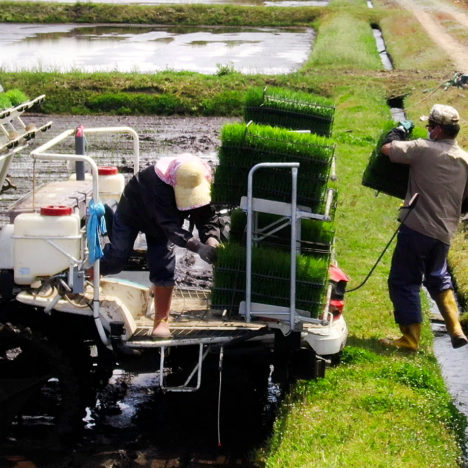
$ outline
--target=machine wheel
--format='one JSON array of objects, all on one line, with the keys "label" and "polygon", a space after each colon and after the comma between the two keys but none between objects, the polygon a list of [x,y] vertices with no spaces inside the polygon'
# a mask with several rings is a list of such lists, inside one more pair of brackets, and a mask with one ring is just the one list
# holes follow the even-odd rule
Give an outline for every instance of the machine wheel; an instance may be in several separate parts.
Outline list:
[{"label": "machine wheel", "polygon": [[63,438],[68,439],[80,428],[83,408],[80,399],[79,385],[69,362],[58,349],[45,339],[34,334],[28,329],[20,329],[8,324],[0,324],[0,434],[6,433],[10,424],[16,416],[39,416],[54,420],[57,433]]}]

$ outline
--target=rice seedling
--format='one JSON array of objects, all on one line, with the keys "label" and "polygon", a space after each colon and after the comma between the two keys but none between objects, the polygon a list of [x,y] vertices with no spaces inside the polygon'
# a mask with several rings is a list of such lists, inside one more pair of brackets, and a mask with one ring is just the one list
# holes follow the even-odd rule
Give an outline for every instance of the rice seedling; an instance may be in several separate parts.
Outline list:
[{"label": "rice seedling", "polygon": [[[396,122],[387,122],[375,148],[371,154],[368,164],[363,174],[362,183],[363,185],[392,196],[403,199],[406,193],[408,183],[409,169],[409,165],[395,163],[391,162],[388,157],[382,154],[380,150],[383,144],[385,137],[389,130],[396,126]],[[411,133],[410,139],[425,138],[427,133],[424,128],[415,127]]]},{"label": "rice seedling", "polygon": [[[334,222],[325,222],[309,219],[301,219],[300,234],[300,245],[302,254],[316,254],[329,255],[334,238]],[[240,209],[235,209],[231,214],[231,220],[230,241],[245,244],[245,239],[247,219],[246,212]],[[288,225],[262,241],[262,246],[276,248],[289,251],[291,230],[290,225]],[[266,213],[257,213],[257,231],[254,235],[266,227],[278,223],[281,218],[280,216]]]},{"label": "rice seedling", "polygon": [[[242,196],[247,195],[248,173],[253,165],[263,162],[299,162],[297,200],[298,204],[310,207],[316,213],[321,207],[329,175],[330,166],[335,147],[328,138],[311,134],[300,134],[283,129],[253,124],[228,124],[223,128],[219,153],[219,161],[212,190],[212,198],[215,203],[237,206]],[[254,197],[287,202],[291,202],[291,178],[285,169],[265,168],[258,170],[254,177]]]},{"label": "rice seedling", "polygon": [[[288,252],[263,247],[253,249],[252,256],[252,302],[288,307],[290,303],[290,256]],[[214,272],[214,283],[212,293],[212,307],[216,309],[226,309],[233,313],[237,313],[240,302],[245,300],[246,250],[244,246],[230,242],[218,249],[218,259]],[[328,258],[298,255],[296,267],[296,308],[305,311],[310,317],[316,317],[321,311],[328,271]]]},{"label": "rice seedling", "polygon": [[252,88],[248,90],[245,101],[244,116],[245,121],[253,121],[258,123],[298,130],[310,130],[311,132],[319,135],[330,136],[333,122],[333,118],[335,109],[331,100],[327,98],[306,93],[293,91],[281,88]]}]

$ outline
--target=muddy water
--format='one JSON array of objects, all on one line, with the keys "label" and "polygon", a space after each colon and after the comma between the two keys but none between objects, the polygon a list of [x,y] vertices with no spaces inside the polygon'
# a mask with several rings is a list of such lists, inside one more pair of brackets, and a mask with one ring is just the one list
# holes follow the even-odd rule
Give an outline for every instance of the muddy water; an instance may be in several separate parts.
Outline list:
[{"label": "muddy water", "polygon": [[[251,355],[225,355],[221,387],[220,411],[218,414],[219,383],[218,353],[209,354],[204,367],[207,371],[203,378],[201,391],[191,394],[163,394],[158,390],[159,375],[125,372],[115,367],[106,388],[98,391],[86,409],[83,435],[69,448],[60,444],[50,417],[25,418],[14,425],[7,438],[0,441],[0,466],[17,466],[61,468],[69,467],[94,468],[99,466],[126,467],[134,466],[147,467],[251,466],[250,453],[264,443],[269,434],[281,391],[271,380],[271,355],[261,352],[253,362]],[[51,131],[38,137],[37,145],[65,130],[83,124],[87,127],[99,127],[124,125],[133,127],[141,137],[141,167],[164,155],[192,151],[215,163],[220,133],[223,125],[238,119],[217,118],[100,117],[46,116],[55,121]],[[131,140],[125,137],[89,138],[88,154],[93,154],[100,164],[116,164],[122,169],[131,170]],[[31,162],[26,154],[16,160],[10,172],[19,188],[7,196],[13,201],[30,188]],[[56,166],[46,161],[38,170],[47,172],[43,181],[65,176],[66,166]],[[191,272],[206,273],[202,264],[178,263],[178,273]],[[44,122],[44,115],[24,116],[25,123]],[[130,279],[147,283],[147,273],[140,273]],[[0,195],[0,210],[4,215],[6,208],[5,195]],[[73,140],[63,148],[73,149]],[[155,369],[159,368],[159,362],[155,362]]]},{"label": "muddy water", "polygon": [[306,60],[310,52],[315,35],[311,28],[198,28],[99,25],[81,26],[71,24],[51,25],[27,24],[2,24],[0,67],[5,71],[34,70],[65,72],[75,70],[86,72],[109,71],[150,73],[165,70],[198,72],[206,74],[215,74],[223,65],[243,73],[282,74],[297,70]]},{"label": "muddy water", "polygon": [[[65,130],[75,128],[81,124],[88,128],[93,127],[128,126],[136,130],[140,139],[140,167],[143,168],[160,157],[188,152],[192,152],[212,163],[216,163],[221,131],[224,124],[240,120],[235,118],[203,118],[144,116],[139,117],[127,116],[102,117],[84,116],[61,116],[36,114],[23,116],[26,124],[33,123],[39,125],[48,121],[53,121],[52,128],[45,133],[38,134],[33,142],[32,148],[39,146]],[[98,165],[116,165],[129,179],[133,170],[133,141],[127,136],[114,134],[106,136],[87,136],[87,154],[94,158]],[[0,226],[8,222],[7,207],[27,192],[31,191],[33,186],[32,171],[32,162],[27,151],[15,156],[8,172],[11,181],[17,188],[11,189],[0,195]],[[36,165],[37,184],[65,178],[69,172],[65,162],[38,161]],[[71,136],[65,143],[56,148],[61,151],[74,152],[74,140]]]},{"label": "muddy water", "polygon": [[[468,359],[468,346],[457,349],[452,348],[451,341],[439,312],[436,303],[429,298],[428,293],[426,294],[430,301],[432,316],[438,319],[432,323],[432,328],[434,335],[434,351],[438,361],[443,376],[454,403],[459,411],[468,417],[468,374],[466,370]],[[464,467],[468,467],[468,453],[465,453],[464,460]],[[465,433],[465,440],[468,441],[468,427]]]}]

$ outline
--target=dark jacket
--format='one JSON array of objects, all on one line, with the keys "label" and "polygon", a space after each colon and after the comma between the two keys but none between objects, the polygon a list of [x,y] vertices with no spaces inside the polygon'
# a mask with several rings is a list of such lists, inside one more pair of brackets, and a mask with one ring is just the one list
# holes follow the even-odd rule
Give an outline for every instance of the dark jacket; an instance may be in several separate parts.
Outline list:
[{"label": "dark jacket", "polygon": [[155,172],[153,164],[133,176],[126,186],[119,203],[118,210],[120,218],[124,223],[137,229],[156,241],[168,239],[180,247],[185,247],[188,240],[193,237],[192,233],[182,228],[183,223],[186,218],[196,226],[201,241],[204,242],[210,237],[220,240],[219,220],[213,207],[209,205],[191,210],[181,211],[177,209],[174,191],[172,187],[161,180]]}]

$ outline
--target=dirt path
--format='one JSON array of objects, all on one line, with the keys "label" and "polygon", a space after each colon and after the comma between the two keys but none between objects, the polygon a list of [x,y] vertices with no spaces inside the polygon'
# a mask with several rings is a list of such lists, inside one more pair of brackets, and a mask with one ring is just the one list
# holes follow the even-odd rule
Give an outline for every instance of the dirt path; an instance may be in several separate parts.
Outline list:
[{"label": "dirt path", "polygon": [[457,71],[468,72],[468,48],[448,33],[442,24],[436,19],[435,14],[440,13],[449,14],[455,22],[468,29],[468,12],[457,7],[454,4],[439,0],[414,0],[410,2],[406,0],[397,0],[401,7],[405,8],[413,13],[432,39],[444,50],[455,65]]}]

